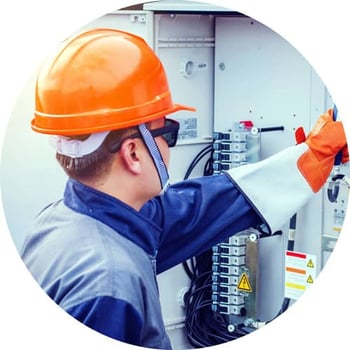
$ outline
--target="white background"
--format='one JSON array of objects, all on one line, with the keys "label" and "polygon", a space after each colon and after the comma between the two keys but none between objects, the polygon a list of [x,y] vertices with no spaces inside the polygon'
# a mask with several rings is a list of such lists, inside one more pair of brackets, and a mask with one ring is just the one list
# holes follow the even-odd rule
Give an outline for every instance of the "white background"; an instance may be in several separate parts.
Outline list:
[{"label": "white background", "polygon": [[[0,65],[1,112],[0,145],[6,131],[6,124],[18,96],[32,72],[47,54],[62,40],[84,24],[107,12],[137,2],[102,0],[97,1],[29,0],[2,1],[0,7],[1,44]],[[348,20],[347,1],[335,0],[319,1],[279,0],[234,0],[228,1],[210,0],[214,4],[231,7],[260,21],[281,35],[303,54],[320,76],[334,98],[347,130],[349,121],[345,118],[350,114],[349,84],[350,78],[350,59],[348,34],[350,30],[350,24]],[[0,349],[30,348],[40,349],[71,349],[75,347],[89,349],[116,349],[116,342],[84,327],[51,302],[25,269],[8,232],[3,212],[0,207],[1,228],[0,233],[0,325]],[[234,342],[235,349],[250,349],[255,345],[270,349],[321,348],[334,347],[334,341],[348,343],[348,324],[343,319],[349,315],[350,307],[347,286],[347,252],[349,245],[348,216],[338,243],[328,263],[318,278],[314,288],[308,292],[288,311],[271,324],[256,332]],[[18,139],[19,148],[26,146]],[[225,344],[222,348],[229,348],[231,344]]]}]

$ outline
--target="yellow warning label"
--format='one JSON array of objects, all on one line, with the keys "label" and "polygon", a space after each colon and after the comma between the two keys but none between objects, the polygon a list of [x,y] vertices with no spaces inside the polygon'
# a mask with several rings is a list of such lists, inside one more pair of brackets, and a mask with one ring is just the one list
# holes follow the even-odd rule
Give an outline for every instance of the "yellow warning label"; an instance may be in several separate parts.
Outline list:
[{"label": "yellow warning label", "polygon": [[250,284],[249,279],[246,273],[243,273],[240,278],[237,288],[242,291],[248,292],[252,292],[252,289]]},{"label": "yellow warning label", "polygon": [[307,262],[307,267],[312,268],[314,268],[314,264],[312,260],[313,259],[309,259],[308,264]]},{"label": "yellow warning label", "polygon": [[311,275],[309,275],[309,277],[307,279],[307,283],[311,283],[310,284],[314,283],[313,279]]},{"label": "yellow warning label", "polygon": [[295,289],[304,291],[307,288],[303,285],[294,283],[285,283],[285,286],[292,289]]}]

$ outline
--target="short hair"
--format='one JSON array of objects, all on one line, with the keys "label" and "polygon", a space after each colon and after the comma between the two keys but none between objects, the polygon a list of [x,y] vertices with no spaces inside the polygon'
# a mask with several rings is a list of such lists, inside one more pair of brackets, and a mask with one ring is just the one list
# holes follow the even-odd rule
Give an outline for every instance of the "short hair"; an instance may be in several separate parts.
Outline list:
[{"label": "short hair", "polygon": [[[132,127],[123,129],[114,130],[109,133],[103,143],[96,150],[91,153],[78,158],[74,158],[56,152],[56,159],[68,176],[73,179],[80,181],[95,181],[107,175],[110,170],[115,154],[119,151],[121,145],[128,135],[135,133],[136,127]],[[88,138],[90,135],[85,135],[73,136],[70,138],[83,141]]]}]

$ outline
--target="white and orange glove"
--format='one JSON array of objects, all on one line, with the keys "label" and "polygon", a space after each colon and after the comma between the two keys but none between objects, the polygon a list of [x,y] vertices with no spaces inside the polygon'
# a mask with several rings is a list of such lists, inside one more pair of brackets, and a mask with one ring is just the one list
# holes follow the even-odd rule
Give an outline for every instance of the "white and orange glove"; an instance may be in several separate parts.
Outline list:
[{"label": "white and orange glove", "polygon": [[314,193],[318,192],[326,182],[333,168],[336,155],[341,151],[343,164],[348,161],[349,157],[346,138],[342,122],[333,120],[333,110],[331,109],[326,113],[320,116],[314,127],[307,137],[300,135],[300,129],[296,134],[298,144],[288,148],[260,162],[230,169],[227,173],[231,177],[238,187],[264,219],[271,233],[281,229],[290,218],[296,212],[312,198]]}]

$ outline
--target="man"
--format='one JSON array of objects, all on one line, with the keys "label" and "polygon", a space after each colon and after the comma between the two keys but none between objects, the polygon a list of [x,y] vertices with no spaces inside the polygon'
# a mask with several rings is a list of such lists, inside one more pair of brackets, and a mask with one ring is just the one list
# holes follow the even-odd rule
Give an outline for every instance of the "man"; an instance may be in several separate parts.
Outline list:
[{"label": "man", "polygon": [[[193,110],[193,108],[173,103],[162,64],[145,42],[135,35],[111,29],[93,29],[85,32],[64,43],[57,54],[42,67],[37,78],[35,116],[32,122],[32,129],[40,133],[54,135],[58,161],[69,177],[63,199],[50,205],[39,214],[22,250],[23,260],[37,281],[53,300],[71,315],[88,326],[110,337],[129,343],[145,347],[171,349],[162,318],[156,279],[157,274],[209,249],[230,236],[247,228],[264,225],[271,234],[278,229],[323,186],[332,169],[335,155],[340,151],[344,152],[343,162],[347,161],[346,141],[342,124],[332,121],[332,110],[321,116],[313,130],[303,143],[289,148],[261,162],[233,169],[224,174],[189,180],[169,186],[167,169],[169,158],[169,147],[175,146],[179,124],[166,116],[180,110]],[[283,191],[283,197],[276,189]]]}]

